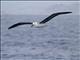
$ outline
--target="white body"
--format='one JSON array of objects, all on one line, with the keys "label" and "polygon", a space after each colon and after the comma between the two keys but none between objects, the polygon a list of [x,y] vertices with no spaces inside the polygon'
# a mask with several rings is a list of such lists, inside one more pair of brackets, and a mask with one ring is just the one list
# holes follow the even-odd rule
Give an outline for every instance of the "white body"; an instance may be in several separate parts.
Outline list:
[{"label": "white body", "polygon": [[32,27],[40,28],[41,27],[45,27],[47,25],[43,24],[39,24],[38,22],[33,22],[32,25]]}]

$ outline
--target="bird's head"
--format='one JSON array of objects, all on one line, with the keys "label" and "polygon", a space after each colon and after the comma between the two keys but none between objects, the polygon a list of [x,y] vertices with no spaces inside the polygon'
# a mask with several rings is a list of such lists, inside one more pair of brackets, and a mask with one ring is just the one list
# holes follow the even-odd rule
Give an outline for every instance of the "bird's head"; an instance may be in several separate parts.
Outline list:
[{"label": "bird's head", "polygon": [[36,26],[40,25],[39,24],[38,22],[33,22],[31,27]]},{"label": "bird's head", "polygon": [[38,25],[40,23],[37,22],[33,22],[33,25]]}]

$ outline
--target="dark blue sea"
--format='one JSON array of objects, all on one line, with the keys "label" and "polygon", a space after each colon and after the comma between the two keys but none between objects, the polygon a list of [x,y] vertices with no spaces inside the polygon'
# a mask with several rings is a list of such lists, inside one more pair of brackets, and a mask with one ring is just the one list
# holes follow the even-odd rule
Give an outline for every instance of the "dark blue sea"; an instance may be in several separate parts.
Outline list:
[{"label": "dark blue sea", "polygon": [[43,28],[36,28],[32,27],[29,25],[25,25],[16,27],[12,29],[8,30],[8,26],[9,27],[14,24],[20,22],[29,22],[29,21],[31,22],[36,21],[40,22],[41,21],[47,17],[47,15],[2,15],[1,18],[1,60],[79,60],[80,55],[79,54],[80,37],[79,24],[80,24],[79,21],[79,15],[66,15],[58,16],[54,18],[45,24],[47,24],[47,26]]}]

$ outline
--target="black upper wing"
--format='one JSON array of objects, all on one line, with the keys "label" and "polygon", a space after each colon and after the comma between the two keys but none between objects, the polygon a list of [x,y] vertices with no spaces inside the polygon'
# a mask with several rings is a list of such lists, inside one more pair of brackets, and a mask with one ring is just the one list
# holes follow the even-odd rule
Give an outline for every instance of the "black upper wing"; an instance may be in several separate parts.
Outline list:
[{"label": "black upper wing", "polygon": [[57,12],[59,13],[55,13],[46,18],[42,21],[39,23],[46,23],[47,22],[53,18],[59,15],[64,14],[73,13],[71,12]]},{"label": "black upper wing", "polygon": [[21,23],[17,23],[13,25],[8,28],[9,29],[22,25],[29,24],[33,24],[30,22],[19,22]]}]

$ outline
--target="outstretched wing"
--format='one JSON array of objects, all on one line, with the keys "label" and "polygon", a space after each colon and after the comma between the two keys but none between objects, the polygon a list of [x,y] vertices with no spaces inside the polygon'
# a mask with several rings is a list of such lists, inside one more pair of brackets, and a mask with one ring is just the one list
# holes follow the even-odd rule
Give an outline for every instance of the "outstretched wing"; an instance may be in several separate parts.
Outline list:
[{"label": "outstretched wing", "polygon": [[30,22],[19,22],[21,23],[17,23],[13,25],[8,28],[9,29],[22,25],[29,24],[33,24]]},{"label": "outstretched wing", "polygon": [[73,12],[57,12],[59,13],[55,13],[46,18],[42,21],[39,23],[45,23],[52,19],[53,18],[59,15],[64,14],[68,14]]}]

